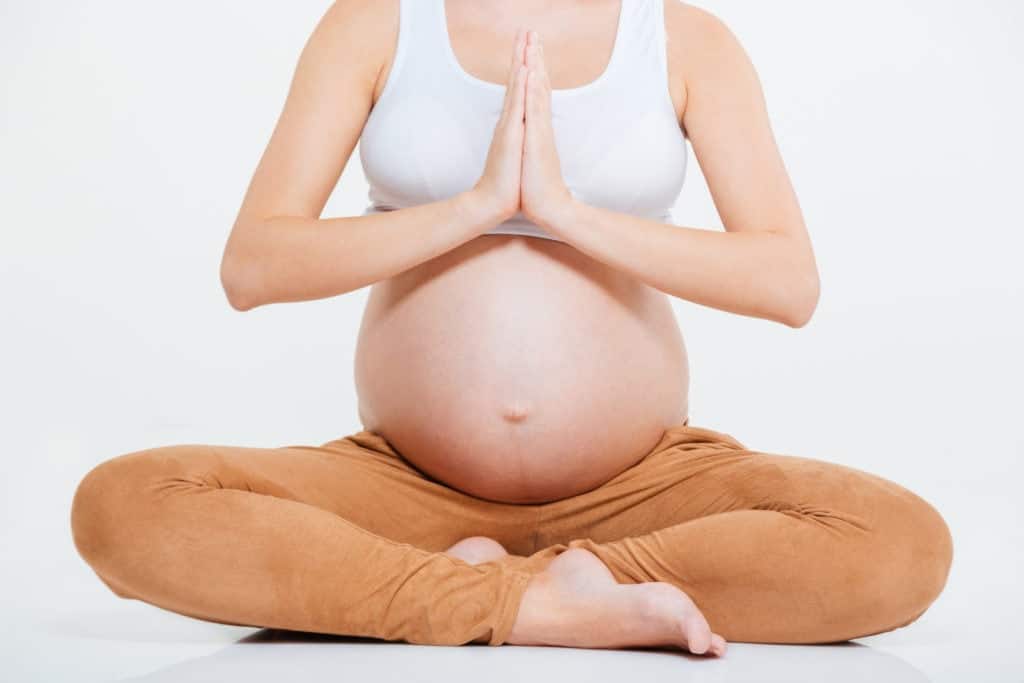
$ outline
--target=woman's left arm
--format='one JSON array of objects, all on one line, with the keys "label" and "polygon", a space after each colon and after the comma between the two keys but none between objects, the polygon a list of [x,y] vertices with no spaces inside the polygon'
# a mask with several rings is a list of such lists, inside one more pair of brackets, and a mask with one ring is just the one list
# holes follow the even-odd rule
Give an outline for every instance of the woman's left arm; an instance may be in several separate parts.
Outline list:
[{"label": "woman's left arm", "polygon": [[626,272],[664,292],[700,304],[743,315],[773,320],[795,328],[805,326],[816,307],[821,284],[809,237],[797,199],[772,132],[760,81],[748,56],[731,31],[711,13],[684,3],[667,2],[666,23],[668,33],[685,47],[686,105],[683,123],[726,231],[673,225],[583,203],[570,195],[541,218],[542,227],[594,258]]}]

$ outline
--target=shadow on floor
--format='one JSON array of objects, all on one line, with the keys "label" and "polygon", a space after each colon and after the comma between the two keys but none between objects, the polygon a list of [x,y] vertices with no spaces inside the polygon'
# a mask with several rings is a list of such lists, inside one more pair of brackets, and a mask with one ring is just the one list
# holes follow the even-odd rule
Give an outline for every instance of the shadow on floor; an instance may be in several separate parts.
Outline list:
[{"label": "shadow on floor", "polygon": [[580,680],[594,681],[669,680],[679,683],[724,683],[728,681],[861,683],[871,679],[895,683],[927,683],[928,677],[902,659],[855,642],[823,645],[782,645],[731,643],[724,658],[698,656],[681,650],[654,648],[611,650],[514,646],[492,647],[480,643],[455,647],[415,645],[372,639],[269,629],[262,629],[211,655],[182,662],[144,676],[122,680],[151,683],[182,681],[196,683],[241,680],[251,683],[372,681],[376,683],[434,681],[487,683]]}]

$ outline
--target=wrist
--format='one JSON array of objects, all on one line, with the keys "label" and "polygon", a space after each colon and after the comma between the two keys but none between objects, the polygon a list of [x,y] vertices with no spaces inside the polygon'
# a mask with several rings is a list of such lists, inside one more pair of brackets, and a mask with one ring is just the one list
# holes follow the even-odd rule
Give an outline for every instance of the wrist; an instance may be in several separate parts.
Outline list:
[{"label": "wrist", "polygon": [[545,208],[542,215],[536,221],[540,227],[555,234],[562,235],[576,222],[575,217],[581,204],[572,193],[567,193],[564,197],[549,203]]},{"label": "wrist", "polygon": [[459,193],[455,198],[456,205],[459,207],[460,213],[476,226],[492,227],[510,218],[514,213],[501,206],[495,201],[475,188]]}]

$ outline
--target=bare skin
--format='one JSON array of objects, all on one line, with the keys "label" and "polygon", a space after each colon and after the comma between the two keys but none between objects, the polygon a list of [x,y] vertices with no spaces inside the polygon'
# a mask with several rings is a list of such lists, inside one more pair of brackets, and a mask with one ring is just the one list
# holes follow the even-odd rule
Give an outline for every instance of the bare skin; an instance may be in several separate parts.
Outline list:
[{"label": "bare skin", "polygon": [[[516,620],[506,643],[516,645],[540,645],[608,649],[651,646],[675,646],[697,654],[724,656],[727,646],[724,638],[712,632],[702,613],[685,593],[669,583],[618,584],[605,565],[588,550],[573,548],[558,555],[545,570],[533,576],[523,597]],[[463,538],[444,553],[475,565],[496,560],[508,554],[501,544],[487,536]],[[474,642],[486,642],[483,637]]]},{"label": "bare skin", "polygon": [[[506,2],[447,0],[458,62],[480,79],[507,85],[505,101],[482,178],[454,196],[376,215],[320,218],[387,81],[397,32],[397,0],[336,0],[303,51],[286,105],[248,190],[225,249],[220,275],[230,304],[240,312],[271,303],[320,299],[373,285],[357,354],[357,383],[363,424],[384,434],[418,465],[448,485],[485,498],[515,502],[546,502],[591,489],[637,460],[667,425],[686,418],[686,354],[666,296],[798,327],[806,323],[817,300],[817,275],[803,219],[774,142],[756,74],[733,35],[711,14],[676,0],[665,0],[670,96],[679,124],[685,127],[726,231],[670,226],[585,205],[566,196],[550,126],[552,81],[566,89],[591,81],[606,62],[615,1],[515,2],[516,17]],[[560,554],[528,584],[509,642],[599,648],[673,644],[697,653],[723,654],[725,647],[686,594],[669,584],[618,584],[597,557],[579,548]],[[565,242],[483,233],[519,211]],[[505,549],[479,537],[458,542],[448,552],[475,562]],[[540,29],[548,55],[537,44],[529,50],[515,27],[524,25]],[[494,45],[515,44],[513,62]],[[624,360],[653,357],[647,368]]]},{"label": "bare skin", "polygon": [[[560,554],[542,571],[532,577],[522,598],[516,619],[506,642],[515,645],[540,645],[611,649],[640,646],[678,646],[695,654],[724,655],[727,644],[723,637],[712,632],[705,618],[691,598],[679,588],[664,582],[619,585],[610,571],[596,556],[586,550],[573,548]],[[551,147],[539,139],[548,131],[531,130],[529,117],[542,115],[543,106],[536,101],[545,96],[544,87],[550,88],[542,58],[542,46],[531,31],[526,37],[522,62],[518,57],[523,35],[517,35],[516,55],[510,68],[510,96],[527,100],[522,104],[526,121],[519,183],[514,175],[500,174],[492,181],[485,172],[484,182],[495,184],[494,196],[521,197],[525,212],[536,222],[544,221],[543,212],[559,202],[558,195],[568,194],[555,176],[558,161],[549,157]],[[508,553],[498,542],[487,537],[468,537],[447,548],[446,553],[474,564],[498,559]],[[511,108],[517,118],[520,110],[517,104]]]}]

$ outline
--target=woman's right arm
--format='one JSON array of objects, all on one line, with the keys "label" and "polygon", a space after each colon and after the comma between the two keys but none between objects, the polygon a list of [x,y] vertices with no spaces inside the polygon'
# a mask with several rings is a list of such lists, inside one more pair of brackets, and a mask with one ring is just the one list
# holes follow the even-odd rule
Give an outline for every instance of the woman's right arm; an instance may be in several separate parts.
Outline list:
[{"label": "woman's right arm", "polygon": [[236,223],[221,264],[221,281],[232,308],[242,311],[270,303],[311,300],[339,295],[390,277],[449,250],[489,229],[504,219],[483,203],[476,201],[474,191],[467,191],[447,199],[365,216],[320,219],[306,216],[275,216]]},{"label": "woman's right arm", "polygon": [[252,179],[226,244],[220,270],[221,281],[232,308],[242,311],[270,303],[310,300],[342,294],[390,277],[441,254],[482,233],[513,214],[506,202],[491,201],[495,193],[479,191],[477,187],[443,200],[370,215],[321,219],[320,215],[357,142],[373,104],[373,92],[397,38],[398,1],[336,0],[322,17],[301,53],[282,113]]}]

